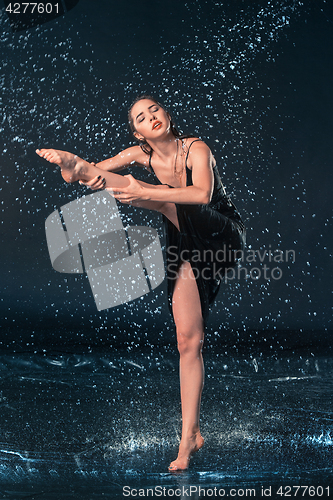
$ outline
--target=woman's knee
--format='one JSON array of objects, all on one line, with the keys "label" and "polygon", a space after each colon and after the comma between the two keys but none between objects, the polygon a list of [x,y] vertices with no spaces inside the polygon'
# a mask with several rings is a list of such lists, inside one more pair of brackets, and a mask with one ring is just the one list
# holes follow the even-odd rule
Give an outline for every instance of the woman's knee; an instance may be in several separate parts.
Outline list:
[{"label": "woman's knee", "polygon": [[202,350],[203,346],[203,332],[199,331],[194,333],[193,331],[189,332],[185,330],[177,330],[177,347],[180,355],[193,355],[198,356]]}]

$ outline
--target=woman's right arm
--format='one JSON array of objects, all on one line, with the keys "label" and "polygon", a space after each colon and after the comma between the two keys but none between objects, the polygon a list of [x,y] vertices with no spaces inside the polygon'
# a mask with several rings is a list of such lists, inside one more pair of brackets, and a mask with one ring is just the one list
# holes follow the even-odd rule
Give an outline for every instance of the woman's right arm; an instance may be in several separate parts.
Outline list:
[{"label": "woman's right arm", "polygon": [[[102,170],[109,171],[114,173],[125,169],[131,165],[135,164],[139,166],[148,167],[149,163],[149,159],[148,155],[143,152],[139,146],[133,146],[122,151],[115,156],[97,163],[92,163],[97,167]],[[105,179],[101,176],[99,176],[89,181],[79,181],[80,184],[95,190],[101,189],[105,187]]]},{"label": "woman's right arm", "polygon": [[112,172],[116,172],[135,164],[144,166],[148,166],[149,156],[143,152],[139,146],[133,146],[122,151],[115,156],[97,163],[96,167],[101,168],[100,169]]}]

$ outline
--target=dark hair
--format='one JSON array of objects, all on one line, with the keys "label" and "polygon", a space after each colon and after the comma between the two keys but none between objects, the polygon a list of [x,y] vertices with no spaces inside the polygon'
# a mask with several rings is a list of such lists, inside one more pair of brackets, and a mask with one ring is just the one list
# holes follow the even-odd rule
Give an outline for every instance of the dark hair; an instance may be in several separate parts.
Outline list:
[{"label": "dark hair", "polygon": [[[180,133],[175,125],[171,116],[167,109],[158,101],[153,96],[144,94],[136,97],[132,103],[128,110],[128,123],[131,131],[133,135],[136,130],[133,122],[133,118],[131,114],[132,109],[135,104],[141,100],[148,99],[152,101],[157,105],[163,109],[170,117],[170,129],[174,136],[178,138],[184,137]],[[144,140],[139,140],[137,139],[142,150],[147,154],[152,155],[152,149],[148,143]]]}]

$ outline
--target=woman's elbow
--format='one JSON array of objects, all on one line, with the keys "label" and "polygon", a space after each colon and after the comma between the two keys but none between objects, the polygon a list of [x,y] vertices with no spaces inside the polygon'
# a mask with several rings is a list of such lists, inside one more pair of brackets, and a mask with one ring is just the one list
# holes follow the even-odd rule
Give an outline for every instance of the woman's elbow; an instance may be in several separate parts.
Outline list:
[{"label": "woman's elbow", "polygon": [[202,194],[202,204],[206,204],[205,205],[210,203],[212,197],[212,193],[211,192],[203,191]]}]

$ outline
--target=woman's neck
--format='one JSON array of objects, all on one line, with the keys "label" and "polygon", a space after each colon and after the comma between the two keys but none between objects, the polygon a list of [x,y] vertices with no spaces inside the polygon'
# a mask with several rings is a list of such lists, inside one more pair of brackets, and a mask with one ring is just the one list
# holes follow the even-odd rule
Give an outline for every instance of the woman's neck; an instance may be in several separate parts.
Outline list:
[{"label": "woman's neck", "polygon": [[148,141],[149,146],[151,147],[154,153],[161,158],[165,163],[171,157],[173,158],[177,153],[178,148],[177,144],[179,139],[171,133],[167,138],[159,140],[153,141]]}]

